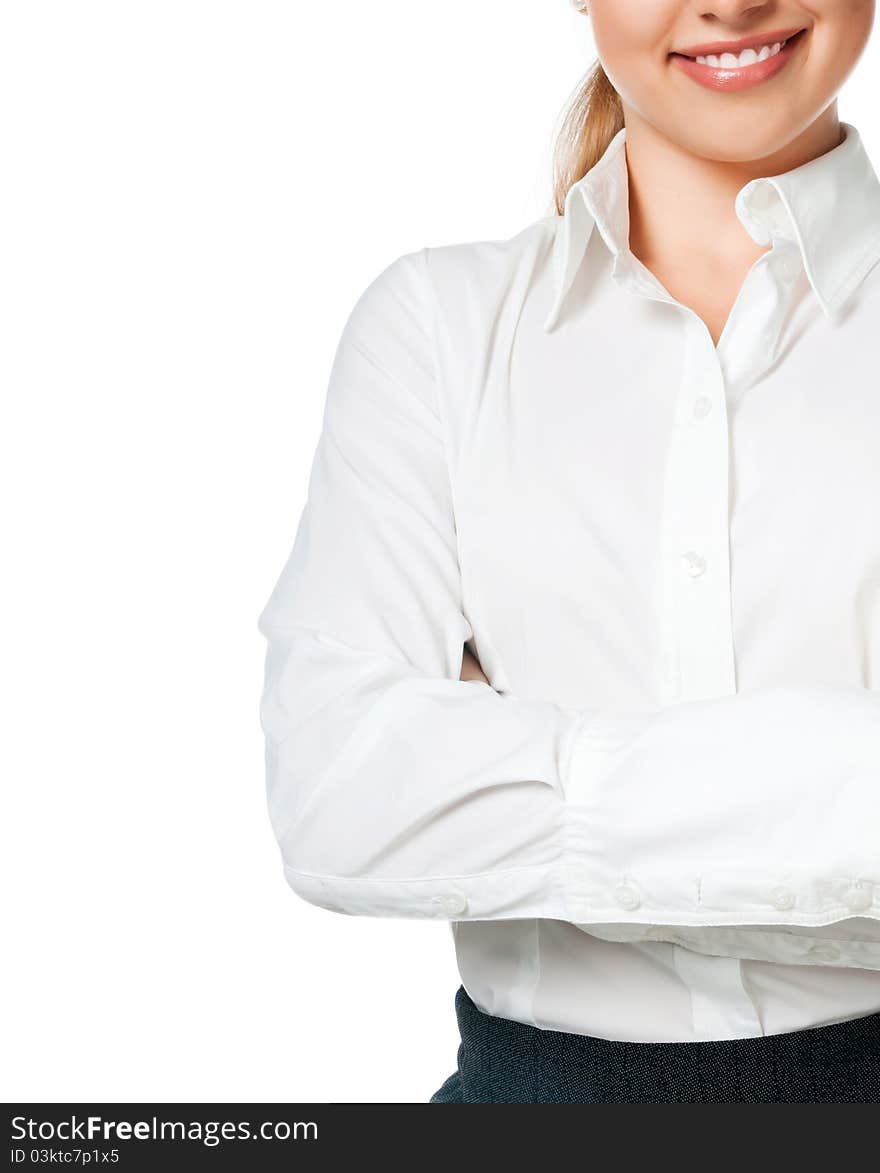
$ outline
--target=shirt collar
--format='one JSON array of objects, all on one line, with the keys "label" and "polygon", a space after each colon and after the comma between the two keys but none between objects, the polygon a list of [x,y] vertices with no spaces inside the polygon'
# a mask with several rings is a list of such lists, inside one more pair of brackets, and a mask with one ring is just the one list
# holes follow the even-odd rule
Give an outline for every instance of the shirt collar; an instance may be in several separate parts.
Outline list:
[{"label": "shirt collar", "polygon": [[[748,181],[737,193],[734,211],[755,242],[771,246],[777,238],[792,241],[798,246],[808,279],[825,315],[831,316],[847,299],[880,256],[880,182],[855,126],[841,121],[843,138],[835,148],[789,171]],[[625,151],[626,127],[617,132],[596,164],[569,190],[553,244],[553,303],[543,325],[546,332],[554,328],[595,226],[614,257],[629,248],[628,179]]]}]

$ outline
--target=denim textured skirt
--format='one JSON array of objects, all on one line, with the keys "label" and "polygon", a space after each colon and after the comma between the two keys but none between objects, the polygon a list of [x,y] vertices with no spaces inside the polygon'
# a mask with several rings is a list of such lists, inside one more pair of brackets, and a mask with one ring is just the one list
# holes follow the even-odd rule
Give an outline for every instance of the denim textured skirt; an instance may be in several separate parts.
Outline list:
[{"label": "denim textured skirt", "polygon": [[456,1070],[431,1097],[430,1103],[791,1102],[880,1102],[880,1013],[795,1032],[743,1039],[668,1043],[633,1043],[542,1029],[482,1012],[461,985],[454,996],[460,1039]]}]

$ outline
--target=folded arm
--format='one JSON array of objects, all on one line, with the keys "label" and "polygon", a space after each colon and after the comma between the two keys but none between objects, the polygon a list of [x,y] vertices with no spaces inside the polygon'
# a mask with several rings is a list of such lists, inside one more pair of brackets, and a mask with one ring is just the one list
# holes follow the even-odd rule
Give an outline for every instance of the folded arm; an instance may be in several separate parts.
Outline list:
[{"label": "folded arm", "polygon": [[818,925],[880,914],[880,697],[870,690],[784,687],[642,710],[575,709],[494,691],[462,648],[474,635],[463,608],[444,421],[435,379],[430,287],[424,250],[395,260],[363,293],[346,324],[331,372],[322,428],[293,549],[258,623],[268,642],[261,718],[265,736],[269,811],[290,886],[311,903],[351,914],[462,919],[553,918],[591,925]]}]

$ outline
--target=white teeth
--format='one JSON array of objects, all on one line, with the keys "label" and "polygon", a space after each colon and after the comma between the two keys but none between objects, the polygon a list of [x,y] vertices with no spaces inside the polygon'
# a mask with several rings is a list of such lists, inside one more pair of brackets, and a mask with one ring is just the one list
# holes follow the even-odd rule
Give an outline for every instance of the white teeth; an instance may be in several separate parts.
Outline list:
[{"label": "white teeth", "polygon": [[759,50],[748,48],[737,54],[726,52],[720,55],[713,55],[697,56],[695,59],[697,63],[710,66],[730,69],[747,67],[777,54],[787,42],[783,41],[761,46]]}]

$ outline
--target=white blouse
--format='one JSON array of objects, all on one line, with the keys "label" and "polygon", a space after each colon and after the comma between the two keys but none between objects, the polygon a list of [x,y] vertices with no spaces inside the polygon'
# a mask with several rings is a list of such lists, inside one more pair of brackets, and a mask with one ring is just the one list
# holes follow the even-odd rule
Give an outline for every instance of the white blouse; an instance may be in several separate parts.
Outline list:
[{"label": "white blouse", "polygon": [[[880,1010],[880,315],[880,185],[856,129],[846,122],[837,148],[791,171],[744,184],[734,210],[754,241],[772,246],[749,269],[716,348],[703,320],[673,297],[629,249],[625,128],[568,196],[564,215],[540,218],[509,239],[435,246],[398,257],[368,285],[351,312],[335,357],[306,500],[290,556],[258,620],[268,648],[262,702],[269,812],[289,886],[308,902],[345,914],[449,921],[463,985],[482,1010],[543,1028],[637,1041],[681,1041],[774,1034]],[[492,683],[459,680],[465,642]]]}]

